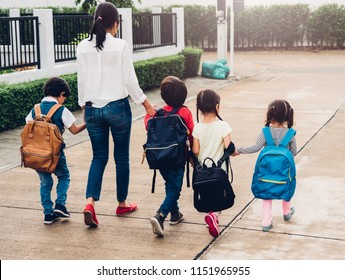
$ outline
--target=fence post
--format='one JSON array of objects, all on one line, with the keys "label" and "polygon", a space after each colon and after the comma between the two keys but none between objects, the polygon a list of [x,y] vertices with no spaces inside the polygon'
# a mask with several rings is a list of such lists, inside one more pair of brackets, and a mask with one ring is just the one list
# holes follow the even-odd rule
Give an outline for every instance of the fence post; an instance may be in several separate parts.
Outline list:
[{"label": "fence post", "polygon": [[[11,44],[12,56],[13,62],[12,60],[13,65],[22,63],[18,60],[21,55],[21,51],[20,46],[21,48],[20,37],[20,25],[18,21],[12,21],[11,24],[11,34],[10,32],[11,41],[10,39]],[[20,17],[20,9],[10,9],[9,14],[10,17]]]},{"label": "fence post", "polygon": [[55,65],[54,45],[53,18],[52,9],[33,9],[33,15],[38,17],[39,23],[40,45],[39,47],[40,49],[41,69],[53,69]]},{"label": "fence post", "polygon": [[118,10],[120,15],[122,16],[122,22],[120,23],[122,26],[122,39],[124,39],[128,44],[132,53],[133,53],[133,37],[132,18],[132,9],[130,8],[119,8]]},{"label": "fence post", "polygon": [[[154,35],[153,40],[154,40],[153,43],[155,45],[161,45],[162,41],[161,36],[162,38],[161,27],[161,15],[156,15],[152,17],[153,23],[152,27],[153,29],[152,31]],[[162,14],[162,8],[160,7],[153,7],[152,9],[152,13],[155,14]]]},{"label": "fence post", "polygon": [[172,12],[175,13],[176,13],[177,19],[177,48],[182,51],[185,47],[185,41],[184,22],[184,8],[182,7],[178,7],[180,8],[172,8]]}]

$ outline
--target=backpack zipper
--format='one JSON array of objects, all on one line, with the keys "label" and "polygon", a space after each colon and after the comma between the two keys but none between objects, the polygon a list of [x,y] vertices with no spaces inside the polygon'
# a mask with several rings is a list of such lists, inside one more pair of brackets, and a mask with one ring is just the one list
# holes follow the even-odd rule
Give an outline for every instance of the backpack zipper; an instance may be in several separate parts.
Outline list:
[{"label": "backpack zipper", "polygon": [[283,185],[281,184],[287,184],[287,182],[283,181],[279,181],[271,180],[267,179],[259,178],[259,181],[270,183],[279,184]]},{"label": "backpack zipper", "polygon": [[176,146],[178,146],[178,143],[174,143],[176,144],[172,144],[168,146],[163,147],[149,148],[145,148],[144,152],[143,152],[141,164],[143,164],[144,161],[146,157],[146,151],[149,150],[161,150],[170,148]]},{"label": "backpack zipper", "polygon": [[33,153],[27,152],[23,152],[24,155],[29,155],[38,157],[43,158],[51,158],[51,156],[47,155],[48,156]]}]

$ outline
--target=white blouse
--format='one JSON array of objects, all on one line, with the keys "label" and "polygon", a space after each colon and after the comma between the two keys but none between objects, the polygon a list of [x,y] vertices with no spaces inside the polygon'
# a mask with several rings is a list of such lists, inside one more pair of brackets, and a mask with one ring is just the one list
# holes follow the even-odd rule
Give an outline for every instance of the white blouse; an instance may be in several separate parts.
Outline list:
[{"label": "white blouse", "polygon": [[87,101],[91,101],[93,107],[102,107],[111,102],[125,98],[129,95],[136,104],[140,104],[144,102],[146,97],[139,85],[135,71],[129,47],[126,41],[113,37],[110,33],[106,33],[106,39],[103,44],[104,48],[100,52],[96,48],[96,37],[94,34],[92,42],[86,39],[79,43],[77,50],[77,63],[78,85],[78,102],[80,106],[84,106]]}]

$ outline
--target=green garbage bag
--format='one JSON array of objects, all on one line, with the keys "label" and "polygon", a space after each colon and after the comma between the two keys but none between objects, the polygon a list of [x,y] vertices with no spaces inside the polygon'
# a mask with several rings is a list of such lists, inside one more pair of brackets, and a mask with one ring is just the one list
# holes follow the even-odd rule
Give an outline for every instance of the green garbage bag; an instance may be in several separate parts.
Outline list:
[{"label": "green garbage bag", "polygon": [[209,78],[218,79],[226,79],[230,73],[230,69],[227,65],[226,67],[227,62],[224,58],[216,61],[206,61],[202,63],[202,71],[201,76]]}]

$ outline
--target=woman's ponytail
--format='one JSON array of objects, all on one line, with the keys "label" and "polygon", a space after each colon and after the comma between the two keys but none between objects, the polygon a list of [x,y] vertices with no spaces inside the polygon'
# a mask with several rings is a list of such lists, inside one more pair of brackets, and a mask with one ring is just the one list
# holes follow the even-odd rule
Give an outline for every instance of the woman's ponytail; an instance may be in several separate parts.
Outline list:
[{"label": "woman's ponytail", "polygon": [[103,44],[106,38],[107,29],[111,29],[115,23],[115,22],[119,22],[119,14],[115,5],[109,2],[105,2],[98,5],[95,13],[94,18],[93,24],[90,31],[90,37],[89,41],[93,40],[93,35],[97,36],[96,37],[96,46],[95,46],[98,51],[103,50]]}]

